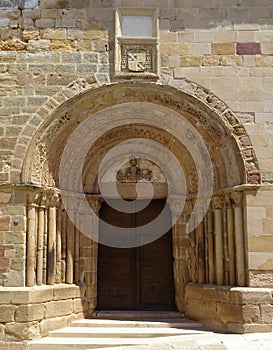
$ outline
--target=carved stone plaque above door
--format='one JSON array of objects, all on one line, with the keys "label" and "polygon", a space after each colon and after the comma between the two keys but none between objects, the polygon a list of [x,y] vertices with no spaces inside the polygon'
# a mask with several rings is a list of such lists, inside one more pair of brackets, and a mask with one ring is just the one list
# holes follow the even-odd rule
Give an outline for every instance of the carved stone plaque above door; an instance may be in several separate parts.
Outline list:
[{"label": "carved stone plaque above door", "polygon": [[115,24],[115,77],[140,78],[155,77],[159,75],[158,31],[157,9],[125,8],[121,8],[116,11]]}]

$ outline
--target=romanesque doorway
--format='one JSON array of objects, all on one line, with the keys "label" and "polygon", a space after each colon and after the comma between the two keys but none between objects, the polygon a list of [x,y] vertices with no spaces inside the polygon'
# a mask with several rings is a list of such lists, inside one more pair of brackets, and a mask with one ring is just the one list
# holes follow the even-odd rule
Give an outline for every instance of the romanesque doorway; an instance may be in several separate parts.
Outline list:
[{"label": "romanesque doorway", "polygon": [[[174,293],[172,245],[172,229],[158,239],[148,244],[132,248],[120,248],[112,247],[100,244],[98,254],[98,309],[121,309],[150,310],[175,310]],[[141,227],[158,216],[165,204],[164,200],[155,199],[150,202],[145,209],[131,213],[120,212],[104,202],[100,211],[100,218],[117,227],[134,227],[136,232],[136,240],[141,240]],[[100,234],[107,234],[109,229],[101,220],[100,227]],[[142,200],[136,201],[136,206],[141,205]],[[171,211],[168,219],[171,221]],[[116,234],[113,229],[110,234]]]}]

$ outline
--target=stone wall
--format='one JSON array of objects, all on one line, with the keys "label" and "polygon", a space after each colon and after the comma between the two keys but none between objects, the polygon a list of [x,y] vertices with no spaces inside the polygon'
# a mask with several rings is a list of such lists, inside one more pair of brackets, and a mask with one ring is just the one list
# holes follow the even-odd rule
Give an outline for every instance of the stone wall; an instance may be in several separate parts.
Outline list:
[{"label": "stone wall", "polygon": [[273,261],[272,243],[273,237],[272,238],[273,206],[273,199],[271,187],[265,186],[257,193],[250,192],[246,197],[247,211],[247,239],[250,286],[255,287],[263,286],[272,287],[273,281],[272,263]]},{"label": "stone wall", "polygon": [[10,288],[0,289],[0,349],[5,349],[13,347],[15,349],[24,349],[24,345],[23,341],[40,338],[47,335],[52,330],[68,326],[74,320],[84,317],[85,307],[81,298],[81,291],[79,287],[74,285],[61,285],[55,286],[32,287],[23,289],[21,288]]},{"label": "stone wall", "polygon": [[25,193],[21,191],[16,191],[12,187],[0,190],[0,209],[1,213],[0,224],[0,287],[19,286],[25,286],[25,268],[26,246],[26,208]]},{"label": "stone wall", "polygon": [[186,315],[191,318],[200,321],[209,328],[217,329],[223,331],[239,333],[264,332],[270,332],[272,328],[272,289],[258,288],[248,288],[208,285],[189,284],[186,288]]},{"label": "stone wall", "polygon": [[[148,7],[153,6],[159,8],[159,27],[161,66],[161,76],[177,79],[186,77],[210,89],[236,111],[246,125],[257,153],[264,181],[272,183],[273,165],[267,160],[272,158],[272,91],[273,81],[272,68],[273,64],[272,27],[272,5],[269,0],[257,1],[221,1],[215,6],[212,1],[153,1],[145,0],[140,5],[138,1],[80,1],[58,0],[50,1],[42,0],[16,1],[7,0],[2,3],[0,18],[0,79],[1,89],[0,114],[1,118],[0,139],[2,165],[0,171],[0,181],[19,181],[18,166],[12,155],[15,148],[24,156],[26,145],[17,142],[17,136],[23,125],[28,125],[32,115],[49,97],[78,78],[95,78],[101,83],[107,83],[113,79],[114,17],[114,8],[122,6]],[[25,132],[26,139],[33,134],[35,127],[31,126]]]}]

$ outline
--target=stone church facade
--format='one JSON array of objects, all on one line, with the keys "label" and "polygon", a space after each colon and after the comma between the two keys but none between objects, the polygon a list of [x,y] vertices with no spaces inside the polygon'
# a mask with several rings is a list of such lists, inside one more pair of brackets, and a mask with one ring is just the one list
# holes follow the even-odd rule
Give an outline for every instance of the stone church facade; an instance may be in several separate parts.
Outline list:
[{"label": "stone church facade", "polygon": [[[273,176],[273,8],[271,0],[220,0],[216,6],[214,1],[188,0],[0,0],[0,315],[0,349],[24,349],[27,341],[47,335],[50,330],[66,326],[76,319],[90,316],[97,307],[99,298],[108,300],[112,295],[102,293],[112,284],[99,284],[102,207],[106,198],[118,199],[112,189],[114,184],[124,199],[135,199],[136,183],[141,180],[140,199],[165,200],[170,211],[171,229],[173,291],[171,296],[177,311],[216,330],[241,333],[271,330],[273,311],[273,194],[272,190]],[[104,161],[106,170],[99,176]],[[132,305],[142,310],[141,302]],[[147,183],[152,184],[153,190],[151,195]],[[107,191],[104,197],[100,185]],[[148,281],[144,288],[152,288]]]}]

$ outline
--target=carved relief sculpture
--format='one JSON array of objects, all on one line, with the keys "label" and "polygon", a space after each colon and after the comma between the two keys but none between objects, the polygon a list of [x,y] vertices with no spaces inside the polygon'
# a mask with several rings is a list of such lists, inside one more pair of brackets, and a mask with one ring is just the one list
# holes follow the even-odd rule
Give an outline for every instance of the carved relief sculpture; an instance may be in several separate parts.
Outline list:
[{"label": "carved relief sculpture", "polygon": [[121,50],[121,72],[153,72],[153,50],[152,46],[148,45],[122,45]]},{"label": "carved relief sculpture", "polygon": [[135,183],[141,180],[146,180],[151,181],[152,179],[152,171],[148,169],[141,169],[137,164],[137,159],[135,158],[131,158],[130,161],[130,166],[125,169],[125,171],[119,170],[118,171],[116,176],[117,182],[122,183],[126,182],[131,183]]}]

